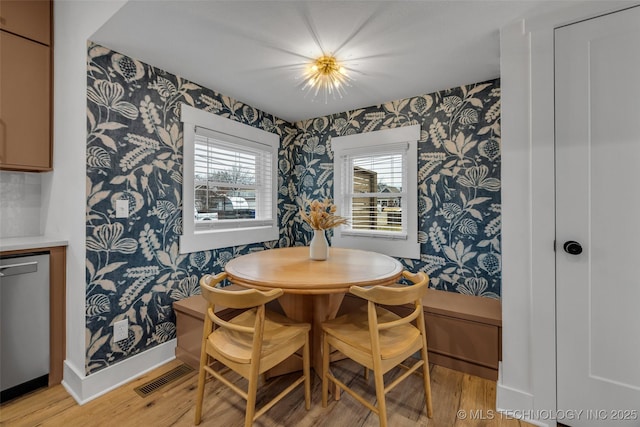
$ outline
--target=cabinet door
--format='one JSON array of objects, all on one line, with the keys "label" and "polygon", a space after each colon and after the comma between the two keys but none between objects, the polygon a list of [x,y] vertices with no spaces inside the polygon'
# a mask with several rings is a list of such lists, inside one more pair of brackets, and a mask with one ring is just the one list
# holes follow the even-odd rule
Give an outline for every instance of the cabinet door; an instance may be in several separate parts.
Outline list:
[{"label": "cabinet door", "polygon": [[0,168],[6,169],[39,171],[51,169],[51,145],[50,86],[51,82],[50,69],[50,51],[48,47],[0,30],[0,104]]},{"label": "cabinet door", "polygon": [[37,41],[46,45],[50,45],[51,39],[51,0],[2,0],[0,3],[0,29]]}]

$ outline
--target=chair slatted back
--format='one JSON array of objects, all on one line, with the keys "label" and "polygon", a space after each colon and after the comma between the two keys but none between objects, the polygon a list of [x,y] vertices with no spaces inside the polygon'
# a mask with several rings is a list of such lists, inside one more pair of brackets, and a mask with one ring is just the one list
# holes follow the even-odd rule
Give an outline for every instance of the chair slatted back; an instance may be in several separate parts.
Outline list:
[{"label": "chair slatted back", "polygon": [[[200,281],[200,286],[202,295],[208,302],[207,318],[205,318],[204,333],[206,335],[210,334],[214,329],[214,325],[224,328],[242,333],[253,334],[253,353],[252,358],[258,357],[261,351],[264,324],[265,320],[265,304],[281,296],[284,292],[280,289],[275,289],[265,292],[254,289],[250,289],[238,291],[225,290],[224,288],[218,288],[215,286],[227,278],[227,274],[223,272],[214,276],[210,275],[204,275]],[[256,315],[253,327],[243,326],[228,322],[220,318],[215,312],[215,306],[220,306],[237,309],[249,309],[256,308]]]},{"label": "chair slatted back", "polygon": [[[421,324],[423,321],[423,309],[421,300],[428,288],[428,276],[424,273],[420,272],[413,274],[405,270],[401,275],[413,283],[413,285],[396,287],[378,286],[367,288],[356,286],[350,287],[350,292],[368,301],[368,317],[370,330],[374,347],[377,345],[378,339],[377,335],[379,331],[393,328],[401,325],[406,324],[418,319],[417,325],[422,331]],[[414,310],[408,315],[396,320],[382,323],[378,323],[375,306],[376,304],[393,305],[404,305],[402,304],[414,303]]]}]

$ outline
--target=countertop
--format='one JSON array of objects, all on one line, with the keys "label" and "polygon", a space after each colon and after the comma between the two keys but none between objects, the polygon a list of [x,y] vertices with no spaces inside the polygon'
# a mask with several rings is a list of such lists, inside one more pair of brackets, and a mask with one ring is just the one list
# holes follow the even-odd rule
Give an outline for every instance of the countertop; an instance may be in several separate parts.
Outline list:
[{"label": "countertop", "polygon": [[61,238],[58,236],[28,236],[26,237],[22,237],[4,238],[0,239],[0,252],[6,252],[11,251],[33,249],[35,250],[44,248],[64,246],[68,246],[68,240]]}]

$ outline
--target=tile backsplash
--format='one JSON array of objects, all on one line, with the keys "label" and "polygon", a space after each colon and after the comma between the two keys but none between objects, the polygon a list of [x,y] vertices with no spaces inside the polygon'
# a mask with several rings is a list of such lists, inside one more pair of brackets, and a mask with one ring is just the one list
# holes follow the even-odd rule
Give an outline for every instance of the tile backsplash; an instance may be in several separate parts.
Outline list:
[{"label": "tile backsplash", "polygon": [[35,236],[42,234],[41,226],[42,188],[42,175],[35,173],[0,171],[0,238]]}]

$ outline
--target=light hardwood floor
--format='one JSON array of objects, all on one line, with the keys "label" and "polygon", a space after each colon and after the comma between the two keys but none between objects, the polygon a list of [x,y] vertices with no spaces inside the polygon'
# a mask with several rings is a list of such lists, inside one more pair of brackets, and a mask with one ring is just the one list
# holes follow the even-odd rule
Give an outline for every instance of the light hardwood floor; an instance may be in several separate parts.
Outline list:
[{"label": "light hardwood floor", "polygon": [[[193,425],[197,380],[196,371],[145,398],[139,397],[133,389],[182,363],[175,360],[82,406],[77,405],[61,385],[37,391],[0,406],[0,425],[5,426],[187,426]],[[532,426],[523,422],[502,416],[495,411],[495,383],[432,364],[431,372],[434,413],[432,420],[426,417],[421,380],[417,375],[409,378],[387,395],[389,425],[394,427],[415,426],[443,427],[464,426]],[[312,406],[310,412],[304,409],[303,387],[299,387],[254,423],[256,427],[279,426],[307,427],[311,426],[340,427],[378,426],[378,417],[345,393],[337,403],[331,397],[327,409],[321,407],[321,381],[314,375],[312,390]],[[209,381],[206,386],[202,426],[231,427],[244,425],[244,400],[219,383]],[[337,377],[374,401],[375,397],[372,374],[368,385],[364,379],[362,368],[347,359],[331,365]],[[269,380],[258,392],[258,408],[288,384],[288,375]],[[238,378],[237,383],[246,388],[245,380]],[[460,410],[468,417],[463,420],[457,414]],[[387,374],[393,377],[395,370]]]}]

